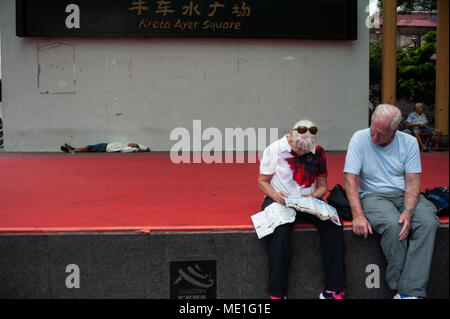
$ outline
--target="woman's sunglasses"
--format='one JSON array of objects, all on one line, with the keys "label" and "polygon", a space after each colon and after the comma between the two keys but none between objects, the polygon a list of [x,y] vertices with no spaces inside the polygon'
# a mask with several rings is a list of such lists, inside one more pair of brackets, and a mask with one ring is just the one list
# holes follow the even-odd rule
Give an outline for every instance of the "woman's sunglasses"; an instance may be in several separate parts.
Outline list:
[{"label": "woman's sunglasses", "polygon": [[312,127],[311,127],[300,126],[295,129],[298,133],[303,134],[305,134],[309,129],[309,132],[313,135],[317,134],[318,128],[314,126]]}]

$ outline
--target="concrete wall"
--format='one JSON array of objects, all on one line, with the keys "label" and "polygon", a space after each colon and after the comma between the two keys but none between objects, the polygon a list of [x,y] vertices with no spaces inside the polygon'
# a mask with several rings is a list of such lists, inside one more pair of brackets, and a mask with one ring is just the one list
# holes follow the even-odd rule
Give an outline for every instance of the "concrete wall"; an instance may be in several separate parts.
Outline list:
[{"label": "concrete wall", "polygon": [[68,39],[18,38],[15,34],[15,0],[0,0],[0,7],[4,101],[5,151],[58,151],[61,143],[68,142],[76,146],[109,141],[133,141],[148,145],[154,150],[169,150],[177,142],[169,140],[170,133],[174,128],[183,127],[192,132],[193,119],[202,120],[202,128],[216,127],[223,133],[225,128],[278,128],[280,137],[299,119],[305,117],[315,121],[320,129],[320,143],[328,150],[345,150],[353,131],[367,126],[369,77],[368,30],[365,25],[367,0],[358,1],[358,41],[323,41],[223,39]]},{"label": "concrete wall", "polygon": [[[107,234],[56,234],[0,235],[0,298],[170,298],[170,288],[177,276],[170,278],[170,262],[189,261],[216,261],[216,298],[267,299],[267,256],[265,240],[258,240],[255,232],[200,232],[195,233]],[[395,293],[389,290],[385,282],[386,262],[381,250],[378,235],[371,236],[366,240],[355,235],[347,228],[344,232],[346,273],[346,299],[392,299]],[[288,299],[317,299],[324,285],[320,239],[317,230],[294,230],[293,237],[293,254],[289,276]],[[448,225],[441,225],[437,234],[429,281],[427,287],[428,299],[449,299],[449,232]],[[67,265],[78,265],[79,287],[68,289],[66,281],[73,271],[67,271]],[[370,288],[365,284],[369,276],[369,282],[380,284]],[[378,266],[379,273],[366,267]]]}]

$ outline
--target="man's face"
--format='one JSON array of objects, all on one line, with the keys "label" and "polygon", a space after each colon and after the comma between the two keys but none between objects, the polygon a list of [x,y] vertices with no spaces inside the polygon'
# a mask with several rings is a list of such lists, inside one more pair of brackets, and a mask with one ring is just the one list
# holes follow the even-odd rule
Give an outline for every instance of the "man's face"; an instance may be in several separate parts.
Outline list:
[{"label": "man's face", "polygon": [[416,107],[416,111],[418,114],[422,114],[423,110],[423,106],[421,105]]},{"label": "man's face", "polygon": [[382,145],[387,143],[391,137],[395,134],[395,129],[393,132],[391,129],[391,120],[390,120],[386,118],[375,118],[372,122],[370,129],[370,134],[372,142],[377,145]]},{"label": "man's face", "polygon": [[307,153],[309,152],[307,151],[302,149],[298,147],[297,147],[295,143],[293,143],[292,149],[298,156],[302,156],[306,154]]},{"label": "man's face", "polygon": [[294,151],[299,155],[303,155],[307,153],[317,144],[316,140],[316,136],[311,134],[310,132],[302,133],[304,134],[299,133],[295,130],[293,130],[291,134],[292,140],[293,138]]}]

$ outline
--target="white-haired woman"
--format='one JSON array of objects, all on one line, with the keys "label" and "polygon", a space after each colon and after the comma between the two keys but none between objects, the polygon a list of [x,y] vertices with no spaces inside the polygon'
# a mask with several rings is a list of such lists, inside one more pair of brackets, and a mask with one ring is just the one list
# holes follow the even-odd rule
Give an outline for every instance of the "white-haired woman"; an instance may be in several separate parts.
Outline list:
[{"label": "white-haired woman", "polygon": [[[317,134],[318,130],[314,123],[308,120],[301,120],[295,124],[292,131],[266,148],[261,159],[258,185],[265,195],[262,210],[274,202],[285,204],[284,198],[289,195],[304,196],[323,197],[328,190],[327,181],[328,171],[327,171],[325,151],[317,142]],[[320,234],[324,261],[324,269],[325,287],[320,295],[320,299],[342,299],[345,279],[344,274],[345,270],[344,261],[344,241],[342,228],[329,221],[323,221],[313,215],[297,211],[297,218],[309,221],[317,228]],[[294,223],[277,226],[273,234],[267,236],[268,260],[268,293],[271,299],[284,298],[287,294],[288,272],[291,255],[291,235],[294,227]]]}]

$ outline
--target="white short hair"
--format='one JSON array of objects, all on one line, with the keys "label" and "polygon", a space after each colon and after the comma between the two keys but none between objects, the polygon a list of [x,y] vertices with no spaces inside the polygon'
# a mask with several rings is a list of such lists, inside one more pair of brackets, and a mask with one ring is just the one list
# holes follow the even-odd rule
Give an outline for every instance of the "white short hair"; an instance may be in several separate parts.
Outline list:
[{"label": "white short hair", "polygon": [[391,118],[392,118],[391,127],[392,131],[398,128],[399,125],[402,120],[402,114],[401,110],[397,107],[393,105],[387,104],[381,104],[376,107],[376,108],[372,115],[372,121],[376,118],[380,117]]},{"label": "white short hair", "polygon": [[310,128],[308,127],[312,127],[316,125],[311,121],[306,119],[303,119],[294,124],[293,129],[296,129],[297,127],[304,126]]}]

